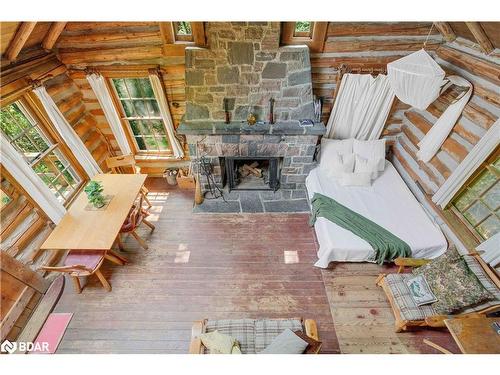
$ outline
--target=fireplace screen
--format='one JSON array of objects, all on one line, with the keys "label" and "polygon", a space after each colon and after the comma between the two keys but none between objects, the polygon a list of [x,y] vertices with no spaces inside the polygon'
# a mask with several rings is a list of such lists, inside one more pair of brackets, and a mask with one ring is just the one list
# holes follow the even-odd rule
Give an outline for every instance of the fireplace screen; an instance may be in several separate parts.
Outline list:
[{"label": "fireplace screen", "polygon": [[250,158],[244,157],[225,157],[225,164],[226,174],[229,190],[277,190],[279,186],[279,182],[280,158],[276,157],[254,157]]}]

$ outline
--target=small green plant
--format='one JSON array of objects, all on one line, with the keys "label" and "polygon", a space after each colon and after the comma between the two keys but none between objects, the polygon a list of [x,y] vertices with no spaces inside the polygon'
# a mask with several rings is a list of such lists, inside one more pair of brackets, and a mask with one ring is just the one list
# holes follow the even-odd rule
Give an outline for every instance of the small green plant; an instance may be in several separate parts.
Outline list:
[{"label": "small green plant", "polygon": [[103,191],[102,183],[100,182],[94,181],[90,181],[87,185],[84,190],[87,195],[89,201],[94,207],[99,208],[103,207],[105,203],[105,198],[102,193]]}]

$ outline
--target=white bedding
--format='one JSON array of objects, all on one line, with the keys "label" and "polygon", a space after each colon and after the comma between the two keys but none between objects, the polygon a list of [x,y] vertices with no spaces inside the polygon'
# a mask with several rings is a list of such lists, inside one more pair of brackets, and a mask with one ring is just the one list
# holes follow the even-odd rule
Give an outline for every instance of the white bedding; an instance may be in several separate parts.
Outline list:
[{"label": "white bedding", "polygon": [[[332,198],[352,210],[360,214],[383,227],[406,242],[411,248],[413,257],[420,258],[434,258],[444,253],[447,247],[447,242],[439,227],[432,222],[390,162],[386,161],[386,168],[369,187],[341,186],[333,178],[326,176],[318,167],[311,171],[306,180],[306,185],[310,200],[316,192]],[[350,261],[354,262],[373,261],[374,251],[369,243],[349,231],[344,229],[324,218],[319,217],[314,225],[320,247],[318,251],[318,260],[315,265],[326,269],[331,261]]]}]

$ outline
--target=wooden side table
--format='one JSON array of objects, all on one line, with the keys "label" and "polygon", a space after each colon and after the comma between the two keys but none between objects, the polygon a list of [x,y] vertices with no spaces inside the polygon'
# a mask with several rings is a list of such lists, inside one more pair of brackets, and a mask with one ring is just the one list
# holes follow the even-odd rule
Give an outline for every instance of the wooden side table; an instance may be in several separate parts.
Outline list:
[{"label": "wooden side table", "polygon": [[[481,316],[482,317],[459,318],[443,320],[446,326],[463,354],[500,354],[500,334],[496,332],[493,327],[493,323],[500,322],[500,318],[489,318]],[[446,354],[451,354],[451,352],[440,346],[424,338],[424,343]]]}]

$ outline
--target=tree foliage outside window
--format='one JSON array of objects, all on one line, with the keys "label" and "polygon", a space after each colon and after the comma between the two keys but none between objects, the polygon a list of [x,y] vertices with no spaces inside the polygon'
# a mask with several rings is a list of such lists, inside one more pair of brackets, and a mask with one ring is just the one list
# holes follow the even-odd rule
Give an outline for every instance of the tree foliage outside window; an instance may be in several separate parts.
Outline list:
[{"label": "tree foliage outside window", "polygon": [[483,169],[451,203],[454,208],[483,239],[487,239],[500,231],[500,158],[496,158],[488,163],[483,168]]},{"label": "tree foliage outside window", "polygon": [[294,33],[297,35],[303,34],[307,34],[311,32],[312,24],[312,22],[308,21],[297,21],[295,24],[295,25]]},{"label": "tree foliage outside window", "polygon": [[123,109],[124,117],[127,121],[129,125],[139,151],[152,152],[165,152],[170,151],[170,148],[164,123],[155,97],[150,82],[148,78],[123,78],[118,79],[112,79],[113,86],[115,87],[117,95]]},{"label": "tree foliage outside window", "polygon": [[34,117],[19,100],[1,109],[0,120],[0,129],[2,133],[23,158],[26,162],[49,188],[61,202],[65,203],[77,190],[82,181],[80,177],[60,150],[58,145],[54,143],[47,137]]},{"label": "tree foliage outside window", "polygon": [[192,31],[190,22],[182,21],[178,22],[175,22],[175,29],[176,35],[191,35],[192,33]]}]

